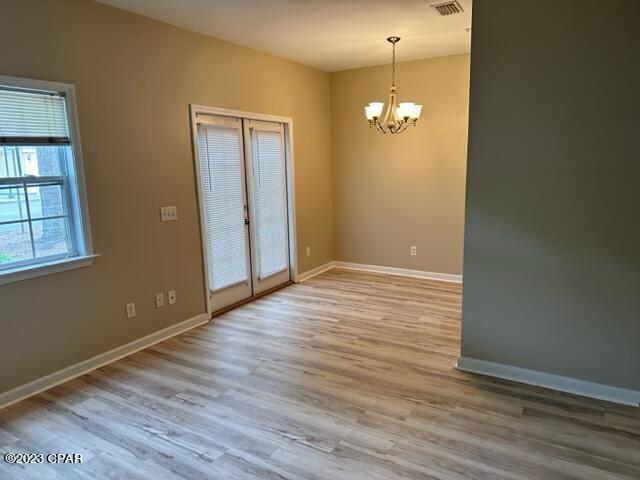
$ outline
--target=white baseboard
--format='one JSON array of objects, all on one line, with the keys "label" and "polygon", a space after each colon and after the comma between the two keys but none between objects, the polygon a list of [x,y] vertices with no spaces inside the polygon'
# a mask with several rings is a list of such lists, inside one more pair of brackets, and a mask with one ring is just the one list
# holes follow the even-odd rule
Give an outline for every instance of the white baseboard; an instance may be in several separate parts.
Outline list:
[{"label": "white baseboard", "polygon": [[121,346],[42,377],[7,391],[0,394],[0,409],[6,407],[19,401],[42,392],[46,390],[108,364],[167,339],[208,322],[209,315],[204,313]]},{"label": "white baseboard", "polygon": [[307,271],[303,273],[298,275],[296,279],[296,283],[302,282],[333,268],[334,261],[331,261],[324,264]]},{"label": "white baseboard", "polygon": [[379,273],[402,276],[419,278],[435,280],[447,282],[462,283],[462,275],[442,273],[415,270],[384,266],[360,264],[348,262],[334,261],[333,266],[337,268],[356,270]]},{"label": "white baseboard", "polygon": [[563,392],[636,407],[640,407],[640,391],[631,390],[599,384],[568,377],[561,376],[493,362],[466,357],[460,357],[457,361],[456,368],[463,371],[490,376],[536,386],[543,387]]},{"label": "white baseboard", "polygon": [[331,261],[307,271],[297,276],[296,283],[302,282],[320,274],[333,268],[338,268],[386,274],[427,279],[447,282],[462,283],[462,275],[450,274],[407,269],[395,267],[362,264],[349,262]]}]

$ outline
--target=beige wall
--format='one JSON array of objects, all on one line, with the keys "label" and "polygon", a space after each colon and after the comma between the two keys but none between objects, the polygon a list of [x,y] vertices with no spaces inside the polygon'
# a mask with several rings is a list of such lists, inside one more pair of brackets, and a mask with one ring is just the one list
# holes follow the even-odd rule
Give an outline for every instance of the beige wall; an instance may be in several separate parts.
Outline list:
[{"label": "beige wall", "polygon": [[[329,74],[85,0],[0,0],[2,16],[0,74],[75,83],[94,245],[101,256],[92,267],[29,280],[0,287],[0,392],[204,312],[205,308],[197,204],[191,146],[188,104],[193,103],[287,116],[294,118],[298,244],[302,254],[299,259],[301,272],[332,260],[330,129],[330,81]],[[176,288],[179,303],[161,310],[153,309],[153,293]],[[162,205],[178,205],[179,222],[160,224],[158,209]],[[124,304],[135,300],[139,314],[132,321],[124,318]],[[304,257],[305,246],[312,246],[312,257]]]},{"label": "beige wall", "polygon": [[[462,273],[462,254],[468,103],[469,55],[459,55],[404,63],[397,65],[397,83],[399,99],[424,104],[422,117],[417,126],[398,136],[380,134],[369,128],[363,114],[363,106],[373,100],[385,101],[390,82],[390,66],[357,69],[333,74],[331,78],[334,247],[334,260],[456,274]],[[418,247],[418,256],[409,255],[412,244]]]}]

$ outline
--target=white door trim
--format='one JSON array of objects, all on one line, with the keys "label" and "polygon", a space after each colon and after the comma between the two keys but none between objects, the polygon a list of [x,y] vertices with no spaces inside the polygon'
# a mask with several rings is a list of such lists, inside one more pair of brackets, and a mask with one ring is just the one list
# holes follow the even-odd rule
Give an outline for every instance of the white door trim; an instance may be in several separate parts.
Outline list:
[{"label": "white door trim", "polygon": [[197,114],[204,114],[280,123],[284,124],[287,175],[288,204],[289,248],[291,280],[296,282],[298,275],[296,224],[295,197],[295,173],[293,139],[293,119],[289,117],[257,113],[195,104],[190,104],[190,112],[193,156],[195,167],[200,223],[202,253],[203,257],[205,296],[207,300],[207,313],[211,316],[213,312],[208,301],[210,288],[208,280],[208,261],[206,253],[206,242],[204,226],[204,215],[201,180],[198,158],[197,141]]}]

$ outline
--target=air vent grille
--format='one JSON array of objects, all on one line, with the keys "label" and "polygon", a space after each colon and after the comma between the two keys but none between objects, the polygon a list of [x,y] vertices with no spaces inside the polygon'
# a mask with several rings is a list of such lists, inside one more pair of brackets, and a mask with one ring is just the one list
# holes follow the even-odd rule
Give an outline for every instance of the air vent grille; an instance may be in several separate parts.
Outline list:
[{"label": "air vent grille", "polygon": [[431,6],[436,9],[438,13],[442,16],[448,16],[458,14],[464,11],[463,9],[457,0],[456,0],[446,2],[432,5]]}]

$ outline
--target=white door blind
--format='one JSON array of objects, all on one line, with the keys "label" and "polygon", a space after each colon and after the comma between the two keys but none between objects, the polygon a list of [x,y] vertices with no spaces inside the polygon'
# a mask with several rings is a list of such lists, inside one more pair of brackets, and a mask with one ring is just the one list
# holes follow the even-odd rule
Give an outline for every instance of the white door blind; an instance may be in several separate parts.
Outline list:
[{"label": "white door blind", "polygon": [[252,174],[253,178],[254,212],[254,223],[256,239],[257,269],[258,278],[263,279],[288,268],[288,241],[286,179],[284,141],[282,131],[261,130],[251,127]]},{"label": "white door blind", "polygon": [[209,284],[213,291],[219,290],[249,280],[247,268],[247,244],[245,218],[245,194],[241,135],[239,129],[221,127],[216,125],[200,124],[198,128],[200,165],[205,226],[205,231],[208,259],[208,268]]},{"label": "white door blind", "polygon": [[24,144],[31,140],[37,143],[69,143],[69,133],[67,125],[67,117],[64,97],[58,94],[4,89],[0,89],[0,143],[17,143]]}]

